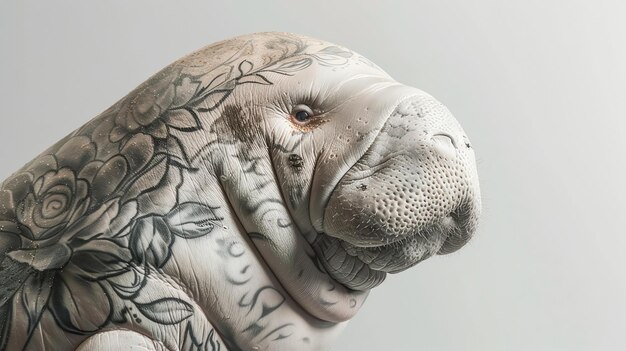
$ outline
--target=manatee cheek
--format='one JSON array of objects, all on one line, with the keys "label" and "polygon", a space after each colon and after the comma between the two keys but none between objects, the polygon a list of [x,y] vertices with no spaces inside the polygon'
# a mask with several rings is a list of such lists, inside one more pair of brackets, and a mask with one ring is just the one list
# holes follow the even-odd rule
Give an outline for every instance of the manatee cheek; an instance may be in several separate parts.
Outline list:
[{"label": "manatee cheek", "polygon": [[[378,205],[376,200],[380,193],[380,188],[372,178],[366,178],[356,181],[352,181],[342,180],[336,189],[327,206],[325,217],[325,224],[324,228],[327,234],[348,241],[354,245],[368,246],[373,245],[380,245],[383,239],[379,233],[384,230],[384,224],[385,220],[382,213],[377,212]],[[395,200],[391,198],[382,200],[387,205]]]}]

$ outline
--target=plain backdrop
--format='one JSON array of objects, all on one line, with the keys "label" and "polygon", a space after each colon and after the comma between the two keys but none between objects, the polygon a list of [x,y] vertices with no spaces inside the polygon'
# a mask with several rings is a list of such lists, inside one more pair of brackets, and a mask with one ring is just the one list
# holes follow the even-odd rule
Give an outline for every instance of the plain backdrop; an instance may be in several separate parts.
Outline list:
[{"label": "plain backdrop", "polygon": [[374,292],[333,348],[339,350],[626,350],[626,170],[626,4],[621,1],[488,1],[247,1],[16,1],[0,1],[0,179],[7,176],[50,145],[103,110],[168,63],[209,43],[244,33],[273,30],[302,33],[346,46],[368,57],[401,82],[424,89],[446,104],[465,128],[477,152],[484,207],[481,226],[473,242],[455,254],[433,258],[404,273],[392,276]]}]

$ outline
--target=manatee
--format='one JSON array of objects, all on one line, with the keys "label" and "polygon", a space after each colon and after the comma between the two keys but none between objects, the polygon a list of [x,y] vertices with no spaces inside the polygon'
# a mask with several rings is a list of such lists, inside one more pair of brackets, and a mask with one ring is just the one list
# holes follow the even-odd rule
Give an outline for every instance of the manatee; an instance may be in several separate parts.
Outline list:
[{"label": "manatee", "polygon": [[371,289],[382,283],[388,273],[400,272],[434,255],[450,253],[463,246],[476,230],[481,204],[473,147],[459,124],[442,104],[423,91],[398,83],[372,62],[357,53],[331,43],[288,33],[262,33],[242,36],[212,44],[169,65],[98,116],[72,132],[3,181],[0,190],[0,350],[124,350],[134,348],[162,350],[326,350],[363,303]]}]

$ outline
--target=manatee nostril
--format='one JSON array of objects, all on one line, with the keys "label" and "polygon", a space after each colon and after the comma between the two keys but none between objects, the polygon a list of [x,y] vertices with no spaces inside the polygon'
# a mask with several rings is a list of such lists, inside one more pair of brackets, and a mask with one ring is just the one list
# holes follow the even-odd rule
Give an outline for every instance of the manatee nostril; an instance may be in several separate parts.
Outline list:
[{"label": "manatee nostril", "polygon": [[450,157],[454,157],[456,154],[457,145],[454,138],[448,134],[444,133],[436,133],[431,136],[431,139],[434,145],[434,148],[443,154]]},{"label": "manatee nostril", "polygon": [[448,134],[444,133],[435,133],[437,134],[433,134],[431,138],[435,143],[445,145],[445,144],[449,144],[451,146],[456,149],[457,147],[456,143],[453,137]]}]

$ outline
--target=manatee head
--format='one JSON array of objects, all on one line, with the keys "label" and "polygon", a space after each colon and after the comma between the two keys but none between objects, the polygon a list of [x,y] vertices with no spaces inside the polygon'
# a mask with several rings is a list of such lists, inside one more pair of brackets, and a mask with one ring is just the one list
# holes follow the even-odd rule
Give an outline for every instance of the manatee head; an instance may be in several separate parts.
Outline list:
[{"label": "manatee head", "polygon": [[[238,130],[238,136],[269,150],[272,166],[284,200],[293,220],[315,251],[322,267],[337,281],[353,290],[367,290],[381,283],[386,274],[400,272],[433,255],[453,252],[465,244],[475,230],[480,211],[480,195],[473,148],[466,134],[447,108],[425,92],[399,83],[364,57],[340,46],[300,36],[286,38],[293,41],[292,53],[285,55],[284,42],[279,53],[273,52],[271,40],[262,45],[267,52],[255,67],[264,62],[272,62],[255,79],[257,84],[238,90],[231,100],[237,102],[230,109],[230,130]],[[262,134],[264,141],[253,136]]]},{"label": "manatee head", "polygon": [[[326,269],[339,281],[353,289],[371,288],[382,281],[385,272],[394,273],[402,271],[435,254],[443,254],[455,251],[467,242],[475,230],[480,210],[480,195],[474,153],[468,138],[456,120],[444,106],[426,93],[416,91],[394,101],[390,101],[386,112],[371,118],[382,124],[369,145],[356,151],[358,160],[346,164],[340,180],[331,182],[331,192],[325,196],[321,194],[316,200],[321,211],[317,220],[321,249]],[[385,99],[386,92],[380,90],[373,99]]]}]

